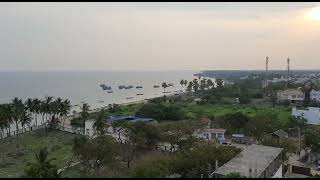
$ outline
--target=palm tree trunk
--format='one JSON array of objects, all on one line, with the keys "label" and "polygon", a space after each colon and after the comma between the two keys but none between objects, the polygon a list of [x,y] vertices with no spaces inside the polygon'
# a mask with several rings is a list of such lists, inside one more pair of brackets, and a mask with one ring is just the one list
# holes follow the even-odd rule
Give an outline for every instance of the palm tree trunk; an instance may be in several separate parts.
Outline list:
[{"label": "palm tree trunk", "polygon": [[37,126],[37,113],[35,113],[35,126]]}]

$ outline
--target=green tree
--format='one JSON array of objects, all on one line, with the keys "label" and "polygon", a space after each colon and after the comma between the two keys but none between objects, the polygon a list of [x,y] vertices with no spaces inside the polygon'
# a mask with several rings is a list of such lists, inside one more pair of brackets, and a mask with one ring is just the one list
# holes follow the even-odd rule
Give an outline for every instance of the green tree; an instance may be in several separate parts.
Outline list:
[{"label": "green tree", "polygon": [[193,83],[194,82],[190,81],[187,87],[187,91],[190,92],[191,92],[193,87]]},{"label": "green tree", "polygon": [[167,83],[165,82],[162,83],[162,87],[164,90],[164,92],[167,92],[165,90],[168,86],[169,87]]},{"label": "green tree", "polygon": [[80,112],[81,117],[83,120],[87,120],[90,114],[89,115],[90,107],[87,103],[83,103],[81,109],[81,114]]},{"label": "green tree", "polygon": [[95,120],[93,126],[98,134],[98,136],[100,136],[106,133],[107,123],[107,122],[105,118],[106,113],[103,109],[102,111],[100,111],[97,115]]},{"label": "green tree", "polygon": [[57,178],[61,175],[58,174],[58,168],[50,162],[55,159],[53,158],[48,159],[48,152],[46,148],[41,148],[43,149],[40,149],[39,153],[35,153],[36,161],[36,162],[27,164],[27,168],[25,171],[26,175],[33,178]]},{"label": "green tree", "polygon": [[219,88],[223,87],[224,80],[223,82],[223,80],[218,78],[218,79],[215,80],[216,86]]}]

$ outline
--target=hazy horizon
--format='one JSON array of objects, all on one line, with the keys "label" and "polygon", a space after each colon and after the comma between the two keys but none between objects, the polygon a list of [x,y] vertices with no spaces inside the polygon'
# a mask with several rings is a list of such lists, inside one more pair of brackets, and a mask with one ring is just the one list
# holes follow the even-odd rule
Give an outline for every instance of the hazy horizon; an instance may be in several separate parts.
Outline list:
[{"label": "hazy horizon", "polygon": [[[167,2],[143,3],[116,3],[112,2],[98,3],[81,2],[75,3],[58,2],[36,3],[13,2],[9,3],[1,2],[0,7],[0,49],[0,71],[59,71],[64,70],[87,71],[169,71],[180,70],[193,71],[216,70],[263,70],[265,65],[265,57],[270,56],[269,70],[284,70],[286,66],[286,58],[291,57],[291,70],[317,70],[320,65],[318,49],[320,42],[320,7],[320,2],[288,2],[238,3],[234,2],[198,3],[171,3]],[[309,17],[310,12],[317,9],[313,14],[313,18]]]}]

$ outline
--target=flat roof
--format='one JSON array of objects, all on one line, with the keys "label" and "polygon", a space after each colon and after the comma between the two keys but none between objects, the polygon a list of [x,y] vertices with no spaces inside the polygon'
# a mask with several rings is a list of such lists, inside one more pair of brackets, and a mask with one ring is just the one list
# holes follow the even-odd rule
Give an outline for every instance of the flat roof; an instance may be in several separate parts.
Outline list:
[{"label": "flat roof", "polygon": [[213,133],[218,132],[224,132],[222,133],[226,132],[226,129],[219,129],[210,128],[206,129],[203,129],[202,133],[203,132],[209,132]]},{"label": "flat roof", "polygon": [[233,172],[237,172],[241,174],[242,176],[249,177],[249,168],[253,169],[252,170],[252,176],[254,175],[255,171],[256,168],[258,176],[262,173],[275,158],[282,152],[283,148],[278,148],[269,146],[255,145],[251,145],[249,146],[248,146],[241,152],[235,157],[225,164],[217,169],[213,174],[227,175],[228,174]]}]

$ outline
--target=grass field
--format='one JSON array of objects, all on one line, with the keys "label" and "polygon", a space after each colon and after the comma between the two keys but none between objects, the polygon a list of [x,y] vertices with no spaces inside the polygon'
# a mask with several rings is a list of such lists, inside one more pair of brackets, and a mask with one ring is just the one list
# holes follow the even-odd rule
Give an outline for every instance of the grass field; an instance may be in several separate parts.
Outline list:
[{"label": "grass field", "polygon": [[[44,135],[38,132],[33,132],[24,134],[19,137],[15,136],[10,137],[0,141],[0,178],[9,177],[19,177],[23,176],[25,167],[26,168],[26,163],[35,161],[35,156],[34,152],[38,152],[39,149],[43,147],[47,147],[49,152],[49,158],[53,157],[57,159],[51,162],[56,165],[60,168],[64,167],[70,159],[72,155],[72,145],[73,139],[76,135],[69,133],[57,131],[51,131]],[[18,142],[19,146],[19,153],[15,153],[17,152],[16,146]]]}]

